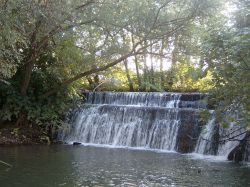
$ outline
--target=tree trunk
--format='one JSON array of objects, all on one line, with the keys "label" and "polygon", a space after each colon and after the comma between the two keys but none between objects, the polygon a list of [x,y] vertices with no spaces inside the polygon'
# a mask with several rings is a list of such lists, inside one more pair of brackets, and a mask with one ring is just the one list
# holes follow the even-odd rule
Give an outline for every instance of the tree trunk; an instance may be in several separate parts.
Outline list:
[{"label": "tree trunk", "polygon": [[[136,74],[138,82],[138,88],[140,92],[142,88],[142,84],[141,79],[139,72],[139,64],[138,59],[136,54],[134,57],[134,61],[136,69]],[[133,35],[132,36],[132,42],[133,48],[135,45],[135,43]]]},{"label": "tree trunk", "polygon": [[146,61],[147,61],[147,52],[145,48],[143,58],[143,66],[144,64],[143,71],[143,75],[144,81],[143,79],[144,84],[142,89],[145,91],[149,90],[147,88],[147,83],[149,82],[148,77],[148,69]]},{"label": "tree trunk", "polygon": [[172,52],[172,66],[173,68],[176,64],[178,60],[177,57],[178,53],[177,55],[178,51],[178,37],[176,33],[175,36],[173,37],[175,37],[173,45],[174,45],[174,48]]},{"label": "tree trunk", "polygon": [[[39,53],[38,50],[41,49],[46,43],[47,45],[47,40],[42,41],[42,42],[40,45],[39,49],[38,48],[37,35],[39,31],[39,29],[42,24],[42,19],[39,18],[36,23],[35,28],[30,38],[30,53],[29,57],[25,63],[23,71],[21,73],[22,78],[23,78],[20,84],[20,95],[24,97],[27,96],[27,93],[30,82],[35,61]],[[21,111],[18,118],[16,122],[16,125],[19,126],[28,125],[27,115],[27,111]]]},{"label": "tree trunk", "polygon": [[32,69],[33,71],[34,64],[35,63],[31,62],[27,64],[26,63],[23,73],[23,79],[21,83],[20,89],[20,93],[22,96],[26,96],[27,94],[28,87],[31,79]]},{"label": "tree trunk", "polygon": [[[27,96],[27,92],[31,78],[32,72],[34,65],[33,61],[33,57],[31,57],[30,62],[26,64],[22,72],[21,73],[23,77],[23,78],[20,84],[20,95],[24,97]],[[23,126],[28,125],[27,122],[28,122],[27,118],[27,114],[26,111],[21,111],[18,118],[16,122],[16,126]]]},{"label": "tree trunk", "polygon": [[138,82],[138,87],[139,91],[142,91],[142,85],[141,78],[139,72],[139,66],[137,57],[135,54],[134,60],[136,69],[136,73]]},{"label": "tree trunk", "polygon": [[89,84],[89,88],[91,91],[94,87],[94,85],[93,87],[94,83],[91,77],[87,76],[86,78]]},{"label": "tree trunk", "polygon": [[95,74],[94,77],[94,90],[100,91],[100,89],[99,89],[102,83],[100,83],[99,75],[97,74]]},{"label": "tree trunk", "polygon": [[[22,96],[26,96],[27,94],[28,87],[30,82],[32,72],[34,65],[35,59],[36,59],[38,54],[37,49],[37,35],[40,27],[42,23],[42,19],[38,19],[36,23],[36,25],[34,30],[32,33],[30,40],[30,55],[25,65],[23,73],[23,79],[21,83],[20,89],[20,93]],[[47,41],[48,40],[43,41],[40,47],[41,47],[48,42]]]},{"label": "tree trunk", "polygon": [[129,86],[129,90],[133,92],[134,90],[133,85],[133,81],[131,79],[129,72],[127,61],[127,60],[128,59],[124,60],[124,64],[126,72],[126,75],[128,80]]},{"label": "tree trunk", "polygon": [[150,76],[150,81],[151,87],[150,85],[150,91],[155,91],[155,89],[151,86],[153,85],[155,85],[154,76],[154,67],[153,54],[152,56],[153,51],[153,47],[154,46],[150,45],[150,63],[151,67],[150,70],[150,74],[151,78]]},{"label": "tree trunk", "polygon": [[160,84],[160,89],[164,89],[164,79],[163,64],[163,55],[164,45],[164,41],[162,40],[160,52],[161,57],[160,55],[160,83],[159,86]]}]

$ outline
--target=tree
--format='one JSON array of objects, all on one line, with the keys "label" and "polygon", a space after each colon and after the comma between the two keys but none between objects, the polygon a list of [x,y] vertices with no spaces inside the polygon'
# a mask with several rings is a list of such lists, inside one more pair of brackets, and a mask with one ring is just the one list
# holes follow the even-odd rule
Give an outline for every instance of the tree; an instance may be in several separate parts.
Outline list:
[{"label": "tree", "polygon": [[[0,91],[1,97],[1,119],[15,121],[19,125],[31,122],[37,124],[54,124],[58,122],[68,106],[69,102],[76,93],[82,78],[86,78],[93,75],[97,78],[99,73],[105,71],[118,64],[124,62],[130,57],[136,57],[150,52],[150,47],[165,38],[169,38],[186,27],[188,23],[203,16],[203,12],[208,12],[210,1],[204,0],[176,0],[163,0],[159,1],[151,0],[134,1],[96,0],[61,0],[57,1],[47,0],[9,0],[1,2],[1,15],[0,26],[1,34],[0,41],[1,45],[0,58],[1,69],[0,73],[1,79]],[[131,40],[123,42],[123,36],[134,36],[134,44]]]},{"label": "tree", "polygon": [[244,125],[249,128],[250,124],[250,107],[250,97],[249,99],[250,87],[249,83],[250,75],[250,66],[249,61],[250,47],[249,42],[250,36],[249,19],[248,10],[250,5],[248,1],[237,2],[238,9],[235,13],[235,19],[231,18],[230,22],[235,24],[222,27],[220,26],[215,26],[210,31],[203,45],[203,52],[206,59],[209,59],[209,65],[211,69],[214,69],[213,74],[215,85],[215,87],[211,101],[216,107],[218,121],[222,124],[228,125],[232,122],[242,125]]}]

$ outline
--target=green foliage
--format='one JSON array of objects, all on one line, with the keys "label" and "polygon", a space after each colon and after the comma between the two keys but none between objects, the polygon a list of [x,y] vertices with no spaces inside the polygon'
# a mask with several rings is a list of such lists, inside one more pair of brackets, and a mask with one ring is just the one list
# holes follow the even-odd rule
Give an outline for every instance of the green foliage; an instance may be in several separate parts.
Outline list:
[{"label": "green foliage", "polygon": [[[248,122],[250,109],[249,98],[250,89],[249,80],[249,16],[248,11],[249,5],[240,2],[240,10],[237,14],[234,26],[229,29],[224,18],[220,19],[218,9],[224,1],[192,0],[163,1],[147,0],[136,1],[132,0],[124,1],[116,1],[112,0],[102,1],[63,0],[57,1],[8,0],[0,3],[0,116],[1,120],[18,121],[23,115],[28,122],[43,126],[56,126],[62,122],[64,114],[75,101],[78,96],[78,90],[82,87],[90,89],[129,91],[130,87],[128,83],[132,82],[134,90],[153,91],[201,91],[205,92],[213,90],[216,96],[213,103],[218,105],[218,111],[240,111],[240,118]],[[170,70],[156,69],[153,65],[152,59],[157,59],[162,62],[168,53],[167,58],[172,60],[173,66]],[[123,65],[112,67],[125,60],[129,63],[137,63],[139,71],[131,70],[125,71]],[[145,62],[151,57],[151,67]],[[44,98],[52,90],[57,90]],[[128,57],[136,56],[137,60]],[[193,59],[198,59],[198,63]],[[25,88],[23,93],[21,88]],[[27,84],[27,88],[23,85]]]},{"label": "green foliage", "polygon": [[[45,89],[51,86],[55,83],[55,79],[42,75],[36,74],[31,85],[32,85],[29,90],[30,95],[26,97],[22,97],[16,89],[15,90],[14,82],[10,85],[1,84],[0,87],[0,101],[1,105],[0,112],[0,118],[3,120],[14,121],[18,119],[20,115],[25,114],[28,121],[38,125],[46,126],[53,125],[57,126],[61,124],[64,119],[63,116],[68,109],[72,106],[73,98],[68,95],[67,90],[63,91],[63,90],[54,97],[48,98],[41,100],[37,97],[39,93],[45,91],[41,89]],[[41,86],[37,83],[44,84]]]},{"label": "green foliage", "polygon": [[212,89],[213,87],[212,76],[210,71],[206,72],[204,72],[201,68],[197,67],[196,68],[194,63],[186,62],[180,62],[182,63],[178,63],[174,66],[172,70],[174,75],[172,88],[173,90],[184,91],[201,91],[206,92]]},{"label": "green foliage", "polygon": [[228,124],[232,122],[250,127],[250,93],[250,54],[250,43],[249,12],[249,3],[242,1],[244,2],[239,3],[239,10],[235,13],[237,16],[237,20],[232,20],[230,21],[236,23],[230,27],[215,27],[208,32],[209,34],[204,41],[203,50],[210,62],[209,66],[213,71],[213,75],[215,84],[215,88],[213,91],[213,97],[212,101],[215,105],[217,109],[217,115],[222,124]]},{"label": "green foliage", "polygon": [[204,121],[205,125],[209,119],[210,117],[211,119],[211,113],[208,111],[210,110],[202,109],[200,111],[200,117],[203,123]]},{"label": "green foliage", "polygon": [[18,136],[19,128],[14,128],[12,132],[11,133],[12,135],[17,136]]},{"label": "green foliage", "polygon": [[[142,84],[146,88],[151,88],[155,91],[169,91],[190,92],[198,91],[201,92],[208,92],[212,90],[214,86],[212,72],[208,71],[204,72],[201,68],[195,67],[194,63],[188,62],[177,63],[174,67],[169,70],[162,72],[158,71],[154,72],[154,84],[144,79]],[[100,87],[101,90],[114,91],[129,91],[128,82],[127,78],[123,69],[114,69],[107,74],[101,75],[105,78],[101,80],[103,83]],[[138,89],[138,82],[136,78],[135,72],[130,72],[131,77],[132,77],[135,89]],[[117,81],[109,81],[112,77]],[[141,77],[145,76],[143,73]]]}]

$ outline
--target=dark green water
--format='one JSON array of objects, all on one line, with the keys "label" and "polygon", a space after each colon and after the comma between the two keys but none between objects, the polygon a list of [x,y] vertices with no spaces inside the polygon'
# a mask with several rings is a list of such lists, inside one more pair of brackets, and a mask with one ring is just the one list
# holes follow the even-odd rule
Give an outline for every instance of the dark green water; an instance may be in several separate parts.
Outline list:
[{"label": "dark green water", "polygon": [[13,147],[0,147],[0,160],[7,162],[14,165],[10,168],[0,163],[0,187],[22,187],[65,186],[69,187],[78,186],[138,186],[144,187],[171,186],[237,186],[241,187],[246,186],[250,186],[250,167],[242,166],[228,162],[214,162],[203,160],[192,159],[190,156],[173,153],[158,153],[147,151],[120,149],[100,148],[94,147],[74,146],[35,146]]}]

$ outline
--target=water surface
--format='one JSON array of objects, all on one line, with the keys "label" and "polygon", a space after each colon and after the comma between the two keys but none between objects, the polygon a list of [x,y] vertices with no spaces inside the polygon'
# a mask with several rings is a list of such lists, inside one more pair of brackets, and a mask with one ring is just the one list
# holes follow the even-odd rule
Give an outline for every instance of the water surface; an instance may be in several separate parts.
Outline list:
[{"label": "water surface", "polygon": [[0,147],[0,160],[4,161],[12,165],[12,167],[8,167],[0,163],[0,186],[5,187],[23,187],[64,186],[70,187],[77,186],[140,186],[142,187],[173,186],[250,186],[250,167],[240,165],[229,162],[209,161],[202,159],[195,159],[191,156],[183,155],[176,153],[163,153],[139,150],[119,149],[83,146],[59,145],[61,146],[30,146],[8,147]]}]

